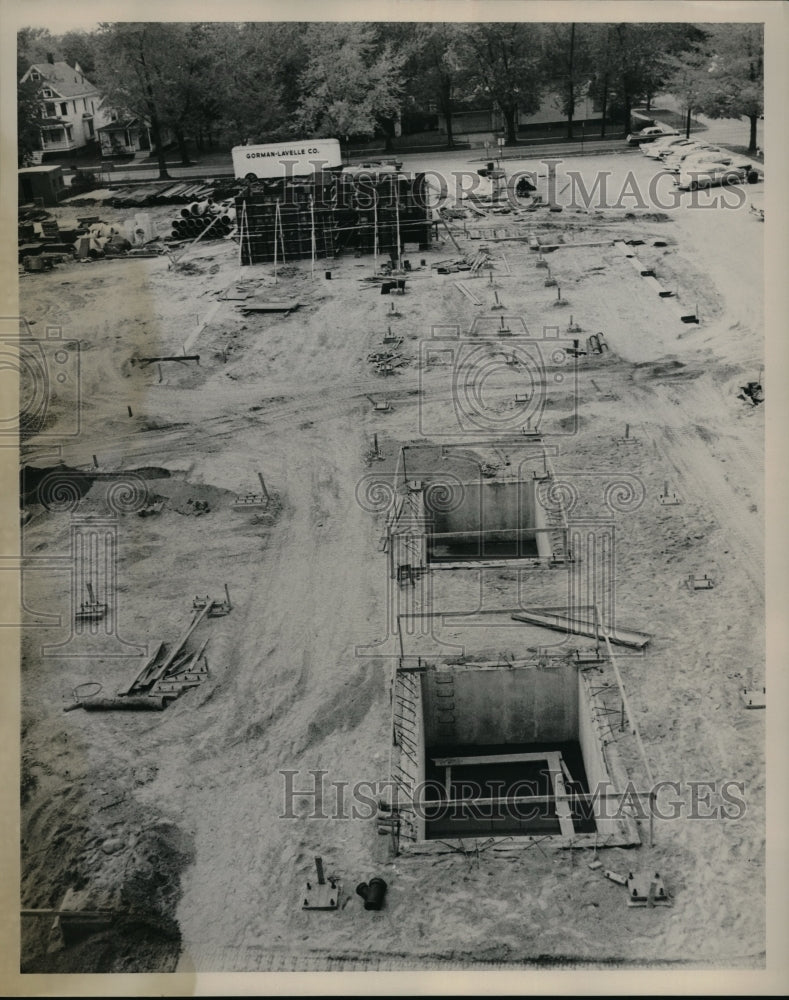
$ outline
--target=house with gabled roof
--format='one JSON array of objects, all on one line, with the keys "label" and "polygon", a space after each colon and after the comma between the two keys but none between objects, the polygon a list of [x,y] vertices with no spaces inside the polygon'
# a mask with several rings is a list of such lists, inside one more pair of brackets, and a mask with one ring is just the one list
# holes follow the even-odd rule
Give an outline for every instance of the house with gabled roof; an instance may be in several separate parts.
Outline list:
[{"label": "house with gabled roof", "polygon": [[[154,148],[151,135],[149,121],[141,116],[113,105],[104,97],[97,106],[97,122],[96,135],[100,145],[102,158],[147,154]],[[172,140],[166,128],[162,138],[165,144]]]},{"label": "house with gabled roof", "polygon": [[45,62],[32,64],[21,79],[20,83],[31,81],[37,85],[44,123],[40,127],[40,145],[43,152],[66,152],[79,149],[96,140],[95,114],[102,97],[95,87],[84,75],[78,63],[72,67],[67,62],[50,60]]}]

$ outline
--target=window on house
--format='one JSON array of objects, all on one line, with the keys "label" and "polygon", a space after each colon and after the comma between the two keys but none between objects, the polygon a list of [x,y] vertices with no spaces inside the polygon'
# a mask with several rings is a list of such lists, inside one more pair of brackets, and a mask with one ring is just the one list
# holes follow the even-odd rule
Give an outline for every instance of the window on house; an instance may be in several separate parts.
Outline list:
[{"label": "window on house", "polygon": [[60,111],[63,116],[67,115],[68,111],[68,103],[66,102],[61,102],[60,107]]},{"label": "window on house", "polygon": [[41,74],[36,71],[32,71],[30,75],[30,79],[34,81],[37,81],[41,79]]},{"label": "window on house", "polygon": [[42,91],[43,96],[47,98],[48,98],[52,97],[52,93],[51,89],[45,87]]},{"label": "window on house", "polygon": [[46,147],[61,144],[66,137],[66,131],[61,127],[51,128],[42,130],[43,145]]},{"label": "window on house", "polygon": [[45,116],[51,118],[56,117],[56,112],[54,103],[46,103],[45,106]]},{"label": "window on house", "polygon": [[85,98],[82,99],[83,106],[83,110],[86,111],[87,109],[87,99]]}]

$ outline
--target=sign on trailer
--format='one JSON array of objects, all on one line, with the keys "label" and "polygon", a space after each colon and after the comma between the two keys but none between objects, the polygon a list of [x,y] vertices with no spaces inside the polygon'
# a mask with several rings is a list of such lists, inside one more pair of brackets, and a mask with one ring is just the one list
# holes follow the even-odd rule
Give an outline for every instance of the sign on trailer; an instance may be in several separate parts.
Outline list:
[{"label": "sign on trailer", "polygon": [[324,170],[335,169],[342,166],[342,158],[339,139],[312,139],[287,143],[236,146],[232,150],[232,158],[236,178],[251,180],[266,178],[279,178],[308,175]]}]

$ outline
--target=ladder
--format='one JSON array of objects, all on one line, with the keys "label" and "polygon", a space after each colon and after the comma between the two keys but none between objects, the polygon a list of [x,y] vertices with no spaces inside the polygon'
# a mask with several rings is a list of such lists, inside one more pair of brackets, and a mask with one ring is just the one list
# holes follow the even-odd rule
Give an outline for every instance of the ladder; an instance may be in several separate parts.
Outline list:
[{"label": "ladder", "polygon": [[435,706],[437,726],[439,735],[448,742],[452,742],[455,734],[455,702],[454,671],[438,671],[434,670],[431,674],[433,685],[433,693],[435,697]]},{"label": "ladder", "polygon": [[[393,744],[400,750],[396,760],[393,756],[391,777],[395,786],[393,800],[399,822],[396,836],[415,841],[418,835],[416,817],[411,804],[419,777],[419,751],[420,729],[418,720],[421,702],[421,690],[419,677],[398,669],[395,674],[393,693]],[[398,792],[402,792],[405,801],[400,805]]]}]

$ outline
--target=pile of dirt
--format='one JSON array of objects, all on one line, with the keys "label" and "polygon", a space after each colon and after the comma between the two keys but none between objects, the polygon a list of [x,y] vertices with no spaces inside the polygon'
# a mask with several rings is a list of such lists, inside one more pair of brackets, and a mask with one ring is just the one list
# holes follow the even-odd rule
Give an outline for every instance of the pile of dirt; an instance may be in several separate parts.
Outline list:
[{"label": "pile of dirt", "polygon": [[[33,916],[22,918],[22,972],[113,972],[172,971],[177,960],[180,936],[175,916],[181,893],[181,873],[193,860],[195,850],[190,837],[152,808],[139,804],[132,792],[147,776],[134,773],[126,786],[106,773],[76,771],[73,741],[61,730],[55,754],[24,755],[22,765],[23,839],[22,906],[35,909],[64,907],[68,909],[113,911],[112,923],[94,933],[53,927],[53,917]],[[72,766],[63,771],[67,759]]]}]

